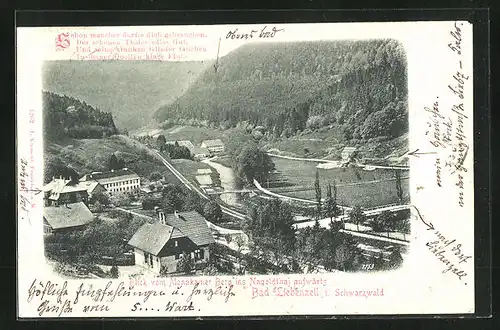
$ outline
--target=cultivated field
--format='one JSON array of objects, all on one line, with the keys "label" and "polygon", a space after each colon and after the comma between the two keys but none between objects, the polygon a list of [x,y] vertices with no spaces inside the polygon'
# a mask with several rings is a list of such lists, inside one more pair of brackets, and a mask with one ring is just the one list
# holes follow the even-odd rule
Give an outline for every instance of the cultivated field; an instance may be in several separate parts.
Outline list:
[{"label": "cultivated field", "polygon": [[194,183],[198,183],[195,179],[196,175],[200,175],[197,173],[198,169],[210,169],[212,172],[211,176],[212,180],[215,185],[220,185],[220,181],[219,174],[212,167],[207,164],[201,162],[193,161],[185,159],[175,159],[171,161],[172,165],[188,179]]},{"label": "cultivated field", "polygon": [[[357,204],[363,207],[371,207],[395,203],[399,202],[397,196],[395,179],[393,170],[378,169],[373,171],[365,171],[360,168],[348,168],[319,169],[320,184],[322,187],[322,197],[326,197],[326,191],[328,183],[333,184],[335,182],[337,186],[337,196],[339,204],[351,206]],[[272,157],[280,177],[280,179],[286,182],[285,187],[282,181],[279,188],[270,184],[270,190],[284,195],[314,200],[315,196],[314,183],[317,163],[313,162],[291,160]],[[404,193],[408,194],[409,171],[402,171],[401,175]]]}]

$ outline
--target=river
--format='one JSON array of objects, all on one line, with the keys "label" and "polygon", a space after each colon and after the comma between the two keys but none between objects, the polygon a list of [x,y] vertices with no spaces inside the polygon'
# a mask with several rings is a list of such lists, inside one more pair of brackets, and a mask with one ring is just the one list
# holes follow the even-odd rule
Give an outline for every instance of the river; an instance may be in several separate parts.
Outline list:
[{"label": "river", "polygon": [[[213,168],[218,172],[220,176],[221,184],[225,191],[237,190],[241,188],[237,186],[237,184],[235,179],[235,175],[232,169],[221,164],[214,162],[210,160],[204,160],[203,162],[207,164]],[[234,193],[229,193],[225,194],[221,194],[220,197],[223,202],[229,205],[236,206],[241,206],[241,199],[238,194]]]}]

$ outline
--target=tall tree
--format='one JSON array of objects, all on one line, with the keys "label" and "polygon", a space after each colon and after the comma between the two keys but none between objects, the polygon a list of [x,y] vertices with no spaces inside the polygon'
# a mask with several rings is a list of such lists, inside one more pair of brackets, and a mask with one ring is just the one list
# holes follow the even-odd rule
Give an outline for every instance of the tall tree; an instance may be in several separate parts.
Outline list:
[{"label": "tall tree", "polygon": [[316,206],[317,219],[318,218],[320,218],[322,214],[322,196],[320,182],[319,177],[319,173],[318,169],[316,169],[315,180],[314,186],[315,186]]},{"label": "tall tree", "polygon": [[115,154],[113,154],[110,156],[109,165],[109,170],[114,170],[118,169],[118,160]]},{"label": "tall tree", "polygon": [[165,136],[161,134],[157,137],[157,144],[160,149],[161,151],[161,149],[166,143],[167,142]]},{"label": "tall tree", "polygon": [[161,205],[164,210],[168,213],[172,213],[175,211],[179,211],[183,209],[185,201],[185,194],[181,186],[172,184],[168,184],[163,187],[162,194],[162,200]]},{"label": "tall tree", "polygon": [[125,166],[125,162],[124,159],[120,157],[118,160],[117,169],[121,169],[125,168],[126,164]]},{"label": "tall tree", "polygon": [[337,206],[336,201],[333,195],[332,194],[332,188],[331,184],[328,184],[327,189],[327,193],[325,201],[325,207],[326,215],[331,218],[329,219],[333,222],[333,217],[336,216],[337,212]]},{"label": "tall tree", "polygon": [[405,203],[404,202],[404,194],[402,186],[401,175],[400,171],[399,170],[395,170],[395,176],[396,190],[398,198],[401,204]]},{"label": "tall tree", "polygon": [[256,145],[252,144],[244,148],[237,157],[235,162],[237,171],[240,178],[245,179],[247,183],[252,184],[254,179],[256,179],[260,183],[266,182],[271,171],[275,170],[275,165],[269,155]]},{"label": "tall tree", "polygon": [[209,201],[204,205],[203,212],[205,218],[209,221],[213,223],[219,223],[222,217],[222,211],[220,205],[214,201]]},{"label": "tall tree", "polygon": [[360,206],[358,205],[357,205],[353,207],[353,209],[349,212],[349,216],[350,222],[351,222],[357,225],[357,231],[359,231],[359,224],[363,223],[366,219],[366,216],[364,212]]}]

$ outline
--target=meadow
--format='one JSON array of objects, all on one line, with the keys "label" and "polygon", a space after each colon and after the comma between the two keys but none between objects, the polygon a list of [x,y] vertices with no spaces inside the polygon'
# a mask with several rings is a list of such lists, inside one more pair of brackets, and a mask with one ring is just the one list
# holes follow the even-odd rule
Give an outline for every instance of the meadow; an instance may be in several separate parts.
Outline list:
[{"label": "meadow", "polygon": [[[135,172],[143,178],[149,178],[150,174],[156,171],[161,173],[165,178],[167,182],[178,183],[178,179],[163,165],[161,161],[149,153],[142,147],[140,143],[132,144],[126,137],[118,136],[112,136],[112,137],[100,139],[66,139],[55,142],[46,142],[44,150],[44,161],[45,165],[59,161],[77,171],[78,174],[82,175],[90,173],[94,171],[107,171],[109,167],[109,162],[110,156],[114,153],[124,160],[125,166]],[[52,178],[46,178],[46,182],[50,180]]]},{"label": "meadow", "polygon": [[[381,205],[385,205],[399,202],[396,189],[396,183],[394,170],[378,169],[371,171],[367,171],[354,167],[346,168],[318,169],[319,175],[320,185],[322,189],[322,197],[325,198],[328,184],[337,184],[337,197],[339,204],[348,206],[359,205],[363,207],[373,207]],[[315,199],[315,193],[314,186],[317,162],[299,161],[272,157],[281,180],[281,187],[274,187],[270,184],[270,190],[274,192],[289,196],[313,200]],[[404,194],[408,196],[409,176],[409,171],[403,171],[401,175]],[[288,184],[283,186],[283,180]]]}]

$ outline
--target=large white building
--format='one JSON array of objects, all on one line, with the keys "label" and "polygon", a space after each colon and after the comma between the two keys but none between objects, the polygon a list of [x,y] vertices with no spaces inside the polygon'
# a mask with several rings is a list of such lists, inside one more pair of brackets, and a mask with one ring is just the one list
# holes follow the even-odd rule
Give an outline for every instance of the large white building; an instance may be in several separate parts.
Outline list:
[{"label": "large white building", "polygon": [[225,149],[224,143],[219,139],[216,139],[212,140],[206,140],[201,143],[201,148],[207,148],[210,153],[215,154],[219,153],[224,151]]},{"label": "large white building", "polygon": [[134,192],[139,191],[141,182],[140,181],[140,177],[134,172],[126,168],[118,170],[113,170],[106,172],[95,172],[86,175],[82,177],[80,181],[96,181],[105,188],[111,194],[118,192]]}]

